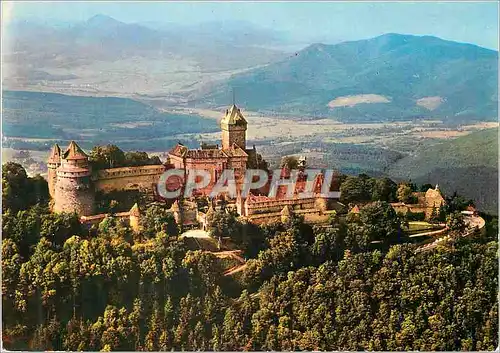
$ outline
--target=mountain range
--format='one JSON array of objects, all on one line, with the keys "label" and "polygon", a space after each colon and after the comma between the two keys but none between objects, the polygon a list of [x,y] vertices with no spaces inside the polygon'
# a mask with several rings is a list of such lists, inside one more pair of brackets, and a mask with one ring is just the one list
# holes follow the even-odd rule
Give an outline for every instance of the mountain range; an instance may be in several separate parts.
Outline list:
[{"label": "mountain range", "polygon": [[23,90],[27,89],[76,94],[135,97],[162,97],[167,104],[185,104],[198,107],[219,108],[228,104],[234,91],[240,104],[248,110],[273,114],[318,117],[330,117],[343,121],[365,122],[422,119],[437,119],[453,124],[480,120],[487,121],[496,120],[498,103],[498,52],[469,44],[453,42],[434,37],[397,34],[386,34],[374,38],[331,45],[316,43],[290,53],[290,48],[300,46],[285,32],[255,26],[250,23],[232,21],[182,25],[171,23],[125,23],[103,15],[97,15],[85,21],[77,23],[42,23],[22,21],[14,22],[7,26],[3,56],[4,66],[4,84],[8,89]]},{"label": "mountain range", "polygon": [[496,120],[498,101],[498,52],[473,45],[448,41],[434,37],[393,34],[387,34],[375,38],[332,45],[314,44],[283,59],[265,66],[234,75],[228,79],[206,88],[192,97],[194,103],[210,106],[224,105],[234,89],[241,104],[249,110],[267,111],[315,116],[329,116],[345,121],[383,121],[406,120],[418,118],[436,118],[455,123],[474,120]]},{"label": "mountain range", "polygon": [[8,89],[48,91],[62,93],[133,96],[137,94],[166,95],[196,88],[197,84],[224,77],[229,73],[269,63],[282,58],[286,55],[276,44],[287,45],[288,41],[281,32],[256,27],[251,24],[213,23],[186,26],[171,24],[160,26],[152,24],[125,23],[103,15],[97,15],[85,21],[74,23],[61,23],[18,21],[5,25],[2,59],[4,68],[3,83]]},{"label": "mountain range", "polygon": [[[279,32],[260,28],[248,23],[222,23],[214,22],[198,25],[157,24],[125,23],[104,15],[95,15],[86,21],[56,25],[50,23],[23,21],[14,22],[6,27],[7,51],[7,59],[15,59],[22,62],[28,61],[31,66],[57,64],[74,66],[89,60],[117,60],[133,56],[160,58],[174,57],[194,60],[204,69],[229,69],[249,67],[270,62],[277,58],[283,53],[279,50],[264,49],[287,41],[284,34]],[[231,53],[231,55],[221,55],[221,53]],[[255,55],[258,49],[261,55]],[[216,61],[215,56],[219,59],[215,68]],[[55,56],[57,61],[52,62]]]}]

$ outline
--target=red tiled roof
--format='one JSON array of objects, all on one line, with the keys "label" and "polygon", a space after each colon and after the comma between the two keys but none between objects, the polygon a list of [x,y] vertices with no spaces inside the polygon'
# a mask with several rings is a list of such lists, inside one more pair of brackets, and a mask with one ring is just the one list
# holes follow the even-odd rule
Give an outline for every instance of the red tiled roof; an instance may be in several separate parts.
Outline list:
[{"label": "red tiled roof", "polygon": [[186,156],[187,158],[198,159],[204,159],[223,158],[227,158],[228,156],[225,152],[219,149],[189,149]]},{"label": "red tiled roof", "polygon": [[68,147],[61,158],[68,160],[73,160],[88,159],[88,157],[78,145],[73,141],[71,141]]},{"label": "red tiled roof", "polygon": [[187,153],[188,149],[187,147],[179,143],[176,146],[169,151],[169,154],[174,155],[180,157],[185,157],[186,153]]},{"label": "red tiled roof", "polygon": [[216,149],[209,149],[205,148],[201,149],[190,149],[183,145],[179,143],[169,152],[170,155],[174,155],[182,158],[201,159],[225,158],[229,157],[225,152],[220,149],[214,148]]},{"label": "red tiled roof", "polygon": [[48,160],[49,163],[58,163],[60,162],[61,154],[61,150],[58,144],[57,143],[52,147],[51,152],[51,153]]}]

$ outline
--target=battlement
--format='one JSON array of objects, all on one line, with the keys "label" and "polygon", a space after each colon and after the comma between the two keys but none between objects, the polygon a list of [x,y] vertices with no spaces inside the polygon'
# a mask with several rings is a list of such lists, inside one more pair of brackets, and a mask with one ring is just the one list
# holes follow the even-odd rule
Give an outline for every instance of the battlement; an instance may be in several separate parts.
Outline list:
[{"label": "battlement", "polygon": [[126,167],[103,169],[98,171],[92,175],[92,180],[95,181],[122,178],[134,176],[155,175],[161,175],[165,170],[165,166],[161,165],[144,165],[146,166]]},{"label": "battlement", "polygon": [[284,206],[290,206],[294,209],[309,209],[314,208],[318,197],[316,196],[305,198],[298,197],[297,195],[291,198],[270,198],[266,196],[256,196],[250,194],[248,198],[244,201],[245,214],[248,215],[260,213],[274,212],[278,212],[282,210]]},{"label": "battlement", "polygon": [[90,171],[88,169],[84,168],[82,168],[64,169],[60,167],[56,172],[57,173],[57,177],[68,178],[78,178],[87,177],[90,175]]}]

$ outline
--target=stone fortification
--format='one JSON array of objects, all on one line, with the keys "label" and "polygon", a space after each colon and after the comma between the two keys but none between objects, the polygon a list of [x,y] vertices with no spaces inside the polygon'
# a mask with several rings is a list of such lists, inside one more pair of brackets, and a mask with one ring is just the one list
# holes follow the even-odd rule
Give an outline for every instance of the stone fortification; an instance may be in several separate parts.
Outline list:
[{"label": "stone fortification", "polygon": [[156,187],[159,179],[165,170],[164,165],[145,165],[147,166],[125,167],[100,170],[91,177],[96,191],[108,192],[112,191],[131,190],[149,190]]},{"label": "stone fortification", "polygon": [[48,163],[48,181],[50,194],[53,199],[53,212],[75,212],[81,216],[89,216],[93,214],[95,202],[95,191],[105,192],[131,190],[139,190],[147,193],[155,190],[158,181],[165,169],[165,165],[152,165],[106,169],[92,172],[88,156],[73,140],[63,154],[57,144],[52,148]]}]

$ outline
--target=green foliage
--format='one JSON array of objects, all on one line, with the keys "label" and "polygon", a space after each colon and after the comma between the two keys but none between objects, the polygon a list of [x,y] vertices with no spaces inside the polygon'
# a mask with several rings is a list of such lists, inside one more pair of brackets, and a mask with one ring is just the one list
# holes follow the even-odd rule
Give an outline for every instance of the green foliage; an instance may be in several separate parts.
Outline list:
[{"label": "green foliage", "polygon": [[126,152],[125,155],[125,162],[127,166],[132,166],[153,165],[158,165],[162,164],[158,156],[149,157],[147,153],[145,152],[141,152],[138,151],[134,152]]},{"label": "green foliage", "polygon": [[395,195],[397,191],[397,184],[388,178],[382,178],[378,179],[375,179],[373,186],[372,197],[372,201],[378,201],[395,202]]},{"label": "green foliage", "polygon": [[450,213],[463,211],[468,207],[466,206],[472,205],[473,207],[474,203],[473,200],[467,199],[464,197],[454,192],[450,197],[446,197],[445,212]]},{"label": "green foliage", "polygon": [[340,186],[341,198],[341,202],[346,203],[367,201],[370,199],[370,195],[368,190],[367,190],[365,182],[360,178],[352,176],[348,176],[345,180]]},{"label": "green foliage", "polygon": [[115,145],[109,144],[105,146],[98,145],[93,147],[90,153],[89,157],[93,170],[97,170],[109,168],[126,167],[149,165],[160,165],[161,162],[158,156],[149,157],[146,152],[124,152],[118,147]]},{"label": "green foliage", "polygon": [[449,214],[447,218],[447,225],[451,231],[458,232],[462,232],[465,228],[466,226],[464,221],[463,216],[460,212],[454,212],[450,214]]},{"label": "green foliage", "polygon": [[[332,217],[329,226],[313,228],[294,215],[288,222],[259,226],[238,223],[235,218],[223,216],[216,224],[237,226],[232,234],[246,249],[246,254],[252,256],[244,270],[234,277],[224,276],[222,263],[213,253],[189,250],[168,228],[176,225],[165,208],[154,204],[143,212],[143,233],[131,238],[130,230],[113,217],[107,218],[91,235],[80,226],[76,215],[52,214],[40,204],[15,213],[9,210],[3,216],[2,267],[2,336],[4,347],[10,350],[148,351],[244,350],[494,350],[498,344],[498,251],[496,218],[487,217],[486,233],[465,238],[457,237],[451,245],[416,254],[412,245],[388,246],[399,234],[400,220],[387,202],[379,201],[363,206],[358,215]],[[371,240],[382,240],[387,246],[383,251],[370,249]],[[458,231],[460,213],[450,215],[450,227]],[[366,176],[359,176],[367,183]]]},{"label": "green foliage", "polygon": [[269,165],[267,161],[263,158],[261,154],[258,153],[253,150],[247,150],[248,155],[247,165],[247,169],[255,169],[268,170]]},{"label": "green foliage", "polygon": [[283,156],[280,163],[280,168],[286,168],[292,170],[297,169],[299,164],[298,163],[298,158],[294,156]]},{"label": "green foliage", "polygon": [[217,239],[225,237],[230,237],[236,244],[240,244],[244,241],[241,237],[241,223],[237,220],[238,214],[235,212],[230,212],[223,210],[219,210],[214,212],[212,216],[207,218],[207,229],[211,236]]},{"label": "green foliage", "polygon": [[353,176],[348,176],[340,183],[341,202],[348,204],[349,203],[362,203],[370,201],[380,201],[393,202],[396,197],[396,185],[390,178],[372,178],[365,174],[361,174],[357,177]]},{"label": "green foliage", "polygon": [[[410,210],[408,210],[408,211],[405,215],[406,220],[409,221],[424,221],[426,217],[426,216],[425,212],[413,212]],[[435,214],[434,216],[434,220],[436,220],[437,216]],[[435,208],[434,211],[435,213]]]},{"label": "green foliage", "polygon": [[413,203],[412,193],[413,191],[409,184],[405,183],[401,183],[398,187],[397,192],[397,197],[400,202],[406,203],[410,204]]},{"label": "green foliage", "polygon": [[140,221],[142,228],[142,234],[147,238],[152,238],[156,236],[159,232],[163,232],[170,236],[174,236],[178,235],[179,230],[173,215],[165,206],[161,205],[154,204],[149,206],[141,216]]},{"label": "green foliage", "polygon": [[20,164],[12,162],[8,162],[2,165],[2,211],[5,212],[9,210],[12,212],[16,212],[27,208],[38,203],[41,204],[47,204],[49,199],[48,186],[47,182],[39,175],[32,178],[27,176],[27,174],[24,168]]},{"label": "green foliage", "polygon": [[366,205],[360,209],[359,215],[351,214],[348,219],[348,233],[351,246],[355,245],[361,249],[367,249],[372,241],[381,241],[385,243],[395,242],[398,237],[402,235],[401,225],[402,221],[391,206],[387,202],[377,201]]},{"label": "green foliage", "polygon": [[[148,200],[146,195],[139,190],[115,190],[108,192],[100,192],[98,190],[95,194],[95,213],[109,213],[113,211],[118,212],[122,212],[129,211],[133,206],[136,202],[140,208],[144,207],[147,203]],[[114,207],[112,211],[112,203]]]}]

